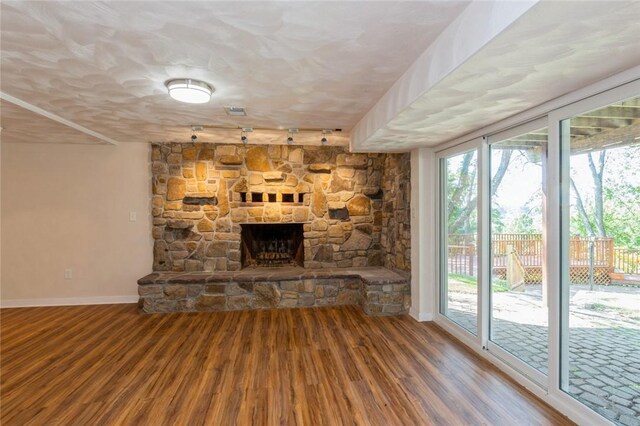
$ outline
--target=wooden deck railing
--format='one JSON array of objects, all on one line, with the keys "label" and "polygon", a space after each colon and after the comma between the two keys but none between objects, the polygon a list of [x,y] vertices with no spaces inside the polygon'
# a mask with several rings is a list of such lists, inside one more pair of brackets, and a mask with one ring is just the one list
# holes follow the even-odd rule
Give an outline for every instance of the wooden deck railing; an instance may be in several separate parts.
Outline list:
[{"label": "wooden deck railing", "polygon": [[[544,248],[541,234],[493,234],[492,239],[492,256],[494,268],[506,267],[509,247],[516,252],[523,267],[542,267],[544,256]],[[625,266],[619,268],[628,273],[638,273],[640,257],[638,252],[624,252],[619,249],[614,249],[614,238],[595,238],[594,243],[594,267],[601,268],[614,268],[614,259],[618,259],[616,265]],[[470,275],[477,268],[476,249],[476,236],[472,234],[449,235],[449,268],[451,273],[462,273]],[[589,267],[590,243],[589,238],[575,237],[570,240],[569,245],[570,267]]]},{"label": "wooden deck railing", "polygon": [[640,250],[633,250],[625,248],[614,248],[614,266],[615,270],[622,271],[627,274],[636,274],[640,275]]}]

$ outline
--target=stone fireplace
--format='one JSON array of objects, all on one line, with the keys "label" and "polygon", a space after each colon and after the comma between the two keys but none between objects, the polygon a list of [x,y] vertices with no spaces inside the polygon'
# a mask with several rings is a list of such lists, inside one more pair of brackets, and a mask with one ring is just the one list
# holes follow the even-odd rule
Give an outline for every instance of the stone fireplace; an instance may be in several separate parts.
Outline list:
[{"label": "stone fireplace", "polygon": [[385,222],[392,212],[386,212],[384,180],[388,154],[353,154],[340,147],[274,145],[268,146],[164,143],[152,145],[154,271],[196,272],[201,271],[237,271],[243,268],[243,255],[249,255],[242,248],[242,225],[257,223],[282,224],[295,223],[302,224],[303,253],[295,261],[306,268],[382,266],[386,255],[383,239]]},{"label": "stone fireplace", "polygon": [[242,267],[257,267],[304,266],[303,223],[285,223],[283,224],[241,224],[241,259]]},{"label": "stone fireplace", "polygon": [[159,143],[151,146],[153,236],[154,240],[154,273],[139,280],[140,305],[145,312],[252,309],[343,304],[360,304],[368,314],[395,314],[405,312],[409,307],[410,235],[409,213],[410,167],[409,154],[351,153],[344,147],[279,145],[259,146],[237,144]]}]

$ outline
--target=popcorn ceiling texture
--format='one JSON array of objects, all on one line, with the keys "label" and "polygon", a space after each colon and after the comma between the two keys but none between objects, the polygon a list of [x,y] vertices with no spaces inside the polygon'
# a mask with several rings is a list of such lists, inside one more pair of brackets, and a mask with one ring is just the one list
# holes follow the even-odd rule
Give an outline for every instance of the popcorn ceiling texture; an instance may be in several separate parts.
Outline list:
[{"label": "popcorn ceiling texture", "polygon": [[[495,22],[489,18],[464,25],[455,21],[469,9],[468,1],[370,2],[309,2],[109,2],[2,1],[1,6],[2,91],[122,142],[189,141],[191,124],[265,127],[340,128],[356,136],[351,145],[360,151],[396,151],[443,143],[629,68],[637,66],[638,36],[640,29],[640,1],[595,2],[540,2],[462,64],[455,59],[465,57],[465,42],[479,26],[490,30]],[[213,84],[217,89],[210,104],[196,106],[177,103],[168,97],[163,83],[170,78],[198,78]],[[437,44],[443,50],[426,65],[425,71],[397,80]],[[230,104],[246,105],[250,116],[238,119],[226,116],[221,107]],[[29,117],[2,116],[3,128],[26,127]],[[26,142],[35,139],[25,130],[3,135],[3,141]],[[441,68],[450,69],[427,90],[414,89]],[[74,140],[53,129],[47,133],[49,141],[70,143]],[[199,141],[221,143],[229,138],[205,131]],[[282,136],[264,135],[262,143],[281,143]],[[337,136],[328,139],[330,144],[345,143]],[[308,141],[319,144],[319,136]]]},{"label": "popcorn ceiling texture", "polygon": [[[409,154],[353,154],[340,147],[260,146],[225,144],[169,144],[152,144],[154,267],[154,271],[236,271],[241,269],[241,223],[304,223],[304,267],[309,268],[379,266],[384,265],[394,269],[409,271]],[[276,202],[242,202],[242,193],[275,193]],[[283,202],[283,194],[292,194],[295,202]]]},{"label": "popcorn ceiling texture", "polygon": [[[32,2],[2,1],[2,91],[121,142],[188,141],[190,124],[266,127],[335,128],[350,129],[466,5],[469,1],[389,2],[163,2]],[[164,83],[171,78],[199,78],[214,85],[216,90],[210,103],[196,106],[176,102],[167,95]],[[245,118],[228,117],[223,110],[224,105],[246,105],[249,116]],[[223,142],[220,138],[209,140],[202,137],[200,141]]]},{"label": "popcorn ceiling texture", "polygon": [[2,141],[12,143],[30,143],[49,144],[58,143],[71,144],[106,145],[106,143],[96,138],[28,110],[4,100],[0,100],[0,124],[2,127]]},{"label": "popcorn ceiling texture", "polygon": [[[434,146],[484,127],[620,72],[638,65],[640,22],[640,1],[622,1],[610,2],[540,1],[516,22],[489,42],[485,47],[424,93],[408,93],[415,98],[407,107],[401,91],[397,91],[382,104],[383,110],[400,105],[402,109],[389,120],[378,121],[376,117],[385,115],[371,111],[358,125],[366,136],[355,138],[352,143],[356,149],[377,151],[396,150],[407,150],[420,146]],[[397,87],[414,87],[412,83],[426,79],[423,73],[417,73]],[[461,27],[450,36],[454,39],[466,37],[465,28]],[[453,40],[438,39],[449,50]],[[449,57],[455,58],[459,55],[454,49]],[[441,64],[433,63],[436,68]]]}]

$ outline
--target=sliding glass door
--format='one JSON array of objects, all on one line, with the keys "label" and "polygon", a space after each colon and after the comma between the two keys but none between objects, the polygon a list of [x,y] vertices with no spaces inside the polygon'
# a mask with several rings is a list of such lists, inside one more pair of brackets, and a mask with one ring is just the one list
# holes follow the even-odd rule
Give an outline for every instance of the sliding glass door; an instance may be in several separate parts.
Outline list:
[{"label": "sliding glass door", "polygon": [[561,389],[606,418],[620,424],[639,424],[640,414],[640,97],[634,97],[565,119],[561,123],[562,178],[565,185],[564,199],[562,275]]},{"label": "sliding glass door", "polygon": [[604,424],[605,420],[622,425],[640,425],[640,250],[640,79],[548,111],[544,117],[520,124],[439,152],[439,314],[435,314],[435,321],[501,367],[528,388],[582,424]]},{"label": "sliding glass door", "polygon": [[489,137],[490,161],[490,272],[490,342],[543,375],[548,372],[548,313],[546,297],[547,287],[543,271],[545,267],[544,215],[545,203],[545,179],[547,164],[547,128],[534,128],[541,124],[546,125],[546,120],[532,123]]},{"label": "sliding glass door", "polygon": [[440,313],[473,334],[477,334],[478,278],[477,233],[478,217],[477,213],[478,195],[478,149],[474,149],[454,154],[440,160],[440,176],[441,186],[440,211],[442,227],[440,236],[441,246]]}]

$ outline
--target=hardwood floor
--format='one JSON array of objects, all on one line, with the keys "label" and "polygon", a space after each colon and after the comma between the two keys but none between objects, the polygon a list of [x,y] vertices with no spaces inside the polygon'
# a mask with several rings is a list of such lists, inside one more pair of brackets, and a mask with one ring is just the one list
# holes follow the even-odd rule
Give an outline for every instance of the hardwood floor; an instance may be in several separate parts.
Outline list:
[{"label": "hardwood floor", "polygon": [[465,424],[508,425],[563,425],[572,423],[508,379],[495,368],[461,346],[434,324],[418,323],[409,317],[367,317],[356,307],[210,313],[140,315],[135,305],[103,305],[97,306],[8,309],[1,310],[1,421],[2,425],[100,424],[261,425],[284,424],[460,425]]}]

